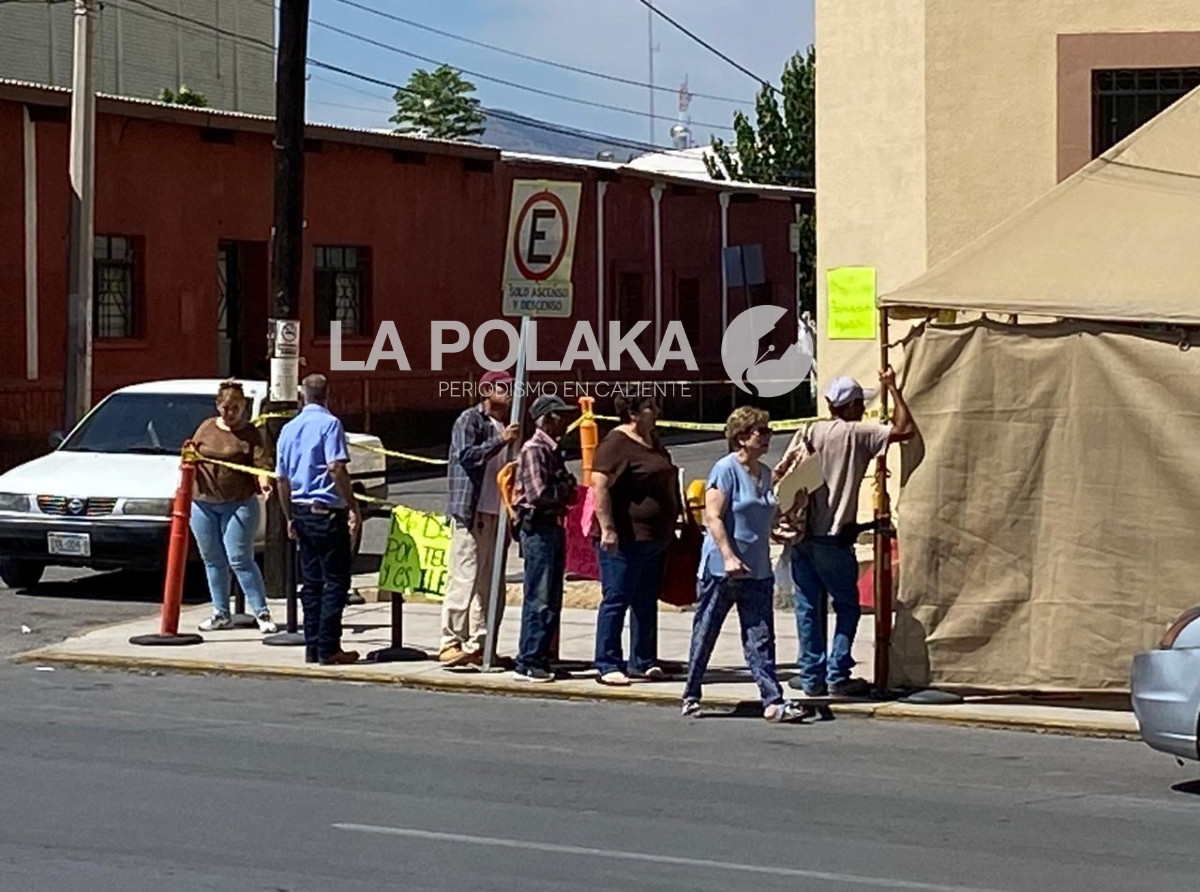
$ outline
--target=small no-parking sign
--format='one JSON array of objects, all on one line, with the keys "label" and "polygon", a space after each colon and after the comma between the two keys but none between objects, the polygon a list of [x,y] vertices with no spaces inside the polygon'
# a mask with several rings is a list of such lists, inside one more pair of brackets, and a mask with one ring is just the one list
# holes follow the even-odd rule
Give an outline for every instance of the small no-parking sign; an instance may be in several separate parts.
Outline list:
[{"label": "small no-parking sign", "polygon": [[515,180],[513,187],[508,233],[502,311],[507,316],[570,318],[573,308],[572,271],[579,205],[582,186],[579,182]]}]

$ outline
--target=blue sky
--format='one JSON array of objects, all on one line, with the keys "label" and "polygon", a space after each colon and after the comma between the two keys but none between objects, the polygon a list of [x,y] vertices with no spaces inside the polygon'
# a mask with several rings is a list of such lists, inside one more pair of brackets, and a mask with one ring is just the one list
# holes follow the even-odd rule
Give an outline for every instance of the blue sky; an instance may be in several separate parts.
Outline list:
[{"label": "blue sky", "polygon": [[[634,114],[585,106],[470,77],[483,104],[582,129],[643,141],[650,141],[649,90],[577,74],[518,59],[390,21],[335,0],[312,0],[309,57],[401,84],[415,67],[435,67],[327,29],[321,22],[386,44],[483,74],[629,110]],[[445,31],[542,57],[642,82],[649,82],[647,10],[638,0],[352,0],[357,3]],[[788,56],[813,42],[813,0],[655,0],[659,8],[759,76],[776,82]],[[756,83],[660,19],[655,19],[655,83],[677,90],[687,75],[691,91],[743,101],[745,105],[698,97],[692,100],[693,133],[698,142],[706,142],[713,131],[706,123],[728,126],[737,107],[751,109]],[[352,127],[386,127],[394,109],[389,90],[310,67],[308,118]],[[656,122],[657,143],[665,145],[678,108],[677,93],[657,92],[655,113],[671,119]]]}]

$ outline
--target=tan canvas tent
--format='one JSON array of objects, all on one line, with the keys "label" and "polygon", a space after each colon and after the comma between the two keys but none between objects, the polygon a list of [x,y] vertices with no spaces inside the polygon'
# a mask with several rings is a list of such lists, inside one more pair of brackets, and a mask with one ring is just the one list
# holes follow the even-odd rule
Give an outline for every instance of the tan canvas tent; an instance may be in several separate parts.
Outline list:
[{"label": "tan canvas tent", "polygon": [[[944,309],[999,315],[951,326],[920,325],[904,343],[903,385],[923,436],[902,452],[902,492],[896,508],[900,531],[901,581],[892,654],[892,683],[1056,690],[1126,689],[1132,655],[1153,645],[1176,613],[1200,600],[1200,349],[1190,350],[1200,316],[1200,100],[1197,90],[1029,207],[905,287],[879,298],[888,311],[911,316]],[[1045,324],[1009,324],[1009,314],[1025,321],[1050,318]]]}]

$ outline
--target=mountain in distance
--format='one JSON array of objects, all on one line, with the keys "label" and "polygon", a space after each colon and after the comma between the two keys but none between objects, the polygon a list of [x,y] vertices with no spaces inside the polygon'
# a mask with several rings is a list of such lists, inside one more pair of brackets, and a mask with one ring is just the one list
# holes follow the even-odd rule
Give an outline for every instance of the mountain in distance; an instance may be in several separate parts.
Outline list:
[{"label": "mountain in distance", "polygon": [[485,133],[479,139],[482,143],[508,151],[577,159],[594,160],[602,153],[612,153],[610,160],[624,164],[645,152],[645,147],[634,142],[624,143],[619,140],[610,142],[595,139],[585,134],[577,135],[548,129],[544,122],[512,112],[497,109],[504,117],[488,116]]}]

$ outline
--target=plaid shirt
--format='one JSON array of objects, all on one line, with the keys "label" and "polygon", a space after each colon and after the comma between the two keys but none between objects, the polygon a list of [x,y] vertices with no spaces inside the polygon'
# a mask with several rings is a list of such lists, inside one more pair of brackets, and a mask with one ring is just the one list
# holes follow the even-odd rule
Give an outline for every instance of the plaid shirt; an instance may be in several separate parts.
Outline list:
[{"label": "plaid shirt", "polygon": [[465,527],[471,524],[476,510],[487,464],[506,445],[496,432],[495,427],[480,404],[463,411],[453,426],[449,453],[447,514]]},{"label": "plaid shirt", "polygon": [[558,443],[540,427],[523,446],[519,455],[515,481],[514,506],[520,516],[535,515],[542,519],[555,519],[565,514],[576,495],[576,480],[567,470],[564,459]]}]

